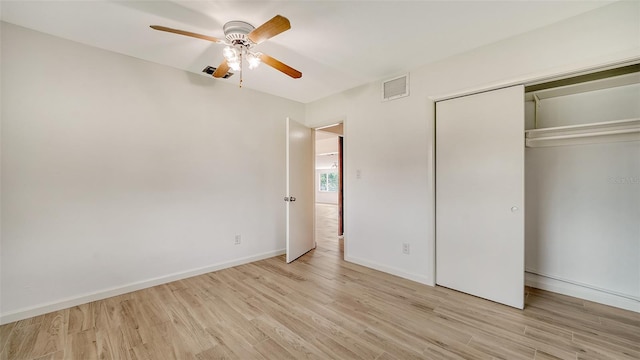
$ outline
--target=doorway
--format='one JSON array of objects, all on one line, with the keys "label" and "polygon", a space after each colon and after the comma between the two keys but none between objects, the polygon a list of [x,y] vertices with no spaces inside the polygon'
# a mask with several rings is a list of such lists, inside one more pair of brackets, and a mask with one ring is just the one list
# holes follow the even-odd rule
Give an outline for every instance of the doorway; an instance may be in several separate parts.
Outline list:
[{"label": "doorway", "polygon": [[315,129],[315,154],[314,158],[315,178],[315,234],[317,247],[325,251],[337,251],[342,255],[344,251],[344,243],[343,230],[344,226],[343,205],[344,201],[343,170],[343,125],[341,123]]}]

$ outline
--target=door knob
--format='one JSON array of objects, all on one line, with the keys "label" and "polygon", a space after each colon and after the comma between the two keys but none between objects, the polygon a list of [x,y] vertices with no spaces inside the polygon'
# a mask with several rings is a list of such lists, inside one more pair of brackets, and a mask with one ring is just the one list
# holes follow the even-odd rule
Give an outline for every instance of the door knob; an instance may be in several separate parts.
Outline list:
[{"label": "door knob", "polygon": [[284,201],[288,202],[292,202],[296,201],[296,198],[292,196],[290,197],[284,197]]},{"label": "door knob", "polygon": [[511,208],[511,212],[515,212],[519,210],[518,207],[514,206],[512,207]]}]

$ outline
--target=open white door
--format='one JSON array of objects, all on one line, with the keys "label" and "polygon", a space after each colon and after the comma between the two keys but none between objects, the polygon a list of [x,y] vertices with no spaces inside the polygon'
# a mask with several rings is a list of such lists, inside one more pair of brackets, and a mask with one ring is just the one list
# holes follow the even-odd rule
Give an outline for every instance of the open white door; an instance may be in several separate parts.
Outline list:
[{"label": "open white door", "polygon": [[524,307],[524,89],[522,85],[439,102],[436,106],[436,282],[440,285],[521,309]]},{"label": "open white door", "polygon": [[314,205],[314,182],[312,130],[297,122],[287,118],[286,123],[287,142],[286,149],[286,194],[285,198],[286,204],[286,260],[288,264],[315,247],[313,227]]}]

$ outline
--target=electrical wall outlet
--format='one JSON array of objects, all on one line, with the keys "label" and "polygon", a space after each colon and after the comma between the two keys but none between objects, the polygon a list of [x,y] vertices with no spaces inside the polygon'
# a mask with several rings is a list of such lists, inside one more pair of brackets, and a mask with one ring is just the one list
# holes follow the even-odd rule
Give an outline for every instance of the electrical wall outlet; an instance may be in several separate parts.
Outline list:
[{"label": "electrical wall outlet", "polygon": [[235,237],[234,244],[236,245],[240,245],[241,243],[241,236],[242,235],[239,234],[235,235]]},{"label": "electrical wall outlet", "polygon": [[408,243],[403,243],[402,246],[402,253],[407,255],[410,254],[410,244]]}]

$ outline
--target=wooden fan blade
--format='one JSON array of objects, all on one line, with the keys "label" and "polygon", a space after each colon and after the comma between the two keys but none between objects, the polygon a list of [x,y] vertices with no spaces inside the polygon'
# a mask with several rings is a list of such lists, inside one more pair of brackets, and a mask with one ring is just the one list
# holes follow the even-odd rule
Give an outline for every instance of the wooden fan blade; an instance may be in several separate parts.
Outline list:
[{"label": "wooden fan blade", "polygon": [[291,28],[290,23],[288,19],[280,15],[277,15],[271,19],[252,31],[247,35],[250,40],[255,43],[258,44]]},{"label": "wooden fan blade", "polygon": [[215,78],[220,78],[225,76],[229,69],[226,58],[217,68],[213,74],[211,75]]},{"label": "wooden fan blade", "polygon": [[259,57],[262,62],[271,67],[288,75],[293,78],[299,78],[303,75],[301,72],[289,66],[270,56],[265,54],[259,53]]},{"label": "wooden fan blade", "polygon": [[151,25],[150,27],[156,30],[168,32],[183,35],[200,39],[207,40],[212,42],[224,44],[225,42],[224,41],[214,37],[195,33],[166,27],[157,25]]}]

